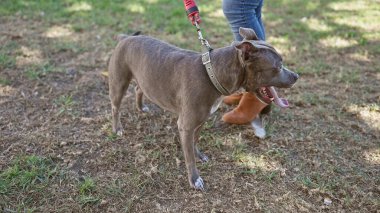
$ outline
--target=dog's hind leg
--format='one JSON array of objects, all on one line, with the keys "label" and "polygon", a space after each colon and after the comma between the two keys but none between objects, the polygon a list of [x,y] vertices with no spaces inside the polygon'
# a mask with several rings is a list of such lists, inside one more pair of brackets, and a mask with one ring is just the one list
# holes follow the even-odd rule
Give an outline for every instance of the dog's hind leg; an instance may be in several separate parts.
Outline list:
[{"label": "dog's hind leg", "polygon": [[135,88],[135,93],[136,107],[139,111],[146,112],[150,111],[148,110],[150,109],[146,106],[143,106],[142,101],[143,96],[143,92],[142,91],[138,85],[136,85]]},{"label": "dog's hind leg", "polygon": [[132,78],[132,73],[128,70],[123,70],[119,68],[114,66],[110,66],[109,69],[109,95],[111,103],[112,109],[112,126],[113,132],[120,136],[124,135],[123,134],[123,128],[120,119],[120,111],[119,113],[121,103],[127,89]]},{"label": "dog's hind leg", "polygon": [[122,100],[123,97],[127,88],[129,88],[127,86],[123,87],[113,86],[110,85],[109,90],[111,103],[112,109],[112,128],[113,132],[120,136],[124,135],[123,134],[123,128],[120,119],[120,107]]},{"label": "dog's hind leg", "polygon": [[198,149],[197,145],[199,141],[199,137],[201,129],[203,125],[199,126],[195,131],[194,136],[194,148],[196,156],[200,159],[202,163],[205,163],[209,161],[209,160],[208,156],[203,153]]}]

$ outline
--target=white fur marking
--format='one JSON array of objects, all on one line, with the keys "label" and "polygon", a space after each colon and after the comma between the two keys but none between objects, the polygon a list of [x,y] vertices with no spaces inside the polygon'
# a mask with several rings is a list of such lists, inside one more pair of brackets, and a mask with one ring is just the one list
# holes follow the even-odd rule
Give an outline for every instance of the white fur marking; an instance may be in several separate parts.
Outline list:
[{"label": "white fur marking", "polygon": [[266,134],[265,128],[262,125],[262,123],[260,117],[256,117],[251,123],[251,125],[253,129],[254,133],[257,137],[261,139],[265,138]]},{"label": "white fur marking", "polygon": [[120,129],[119,131],[118,129],[116,134],[120,137],[124,136],[123,135],[123,130]]},{"label": "white fur marking", "polygon": [[205,163],[209,161],[209,160],[208,156],[207,156],[203,154],[202,153],[201,160],[204,164]]},{"label": "white fur marking", "polygon": [[201,177],[198,177],[194,184],[195,189],[199,189],[203,191],[204,189],[204,183]]},{"label": "white fur marking", "polygon": [[143,106],[141,110],[144,112],[149,112],[149,107],[145,106]]}]

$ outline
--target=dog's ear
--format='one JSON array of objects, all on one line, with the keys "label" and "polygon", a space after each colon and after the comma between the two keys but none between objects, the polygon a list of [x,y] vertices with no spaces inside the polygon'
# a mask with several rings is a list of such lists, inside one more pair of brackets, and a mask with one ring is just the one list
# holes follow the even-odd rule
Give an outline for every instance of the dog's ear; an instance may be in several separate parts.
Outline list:
[{"label": "dog's ear", "polygon": [[259,40],[259,39],[254,30],[250,28],[246,28],[240,27],[239,29],[239,33],[244,39],[245,40]]},{"label": "dog's ear", "polygon": [[258,51],[258,48],[254,46],[251,42],[247,41],[242,41],[244,42],[236,43],[235,44],[235,48],[241,53],[242,57],[243,60],[247,60],[249,57],[250,56],[254,54],[254,53]]}]

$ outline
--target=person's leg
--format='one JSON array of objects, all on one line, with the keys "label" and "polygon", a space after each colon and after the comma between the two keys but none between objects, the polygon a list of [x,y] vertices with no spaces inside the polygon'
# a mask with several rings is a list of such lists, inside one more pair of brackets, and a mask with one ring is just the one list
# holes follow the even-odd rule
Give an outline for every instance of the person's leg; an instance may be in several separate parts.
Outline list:
[{"label": "person's leg", "polygon": [[262,40],[266,40],[266,36],[265,29],[261,16],[262,17],[261,13],[264,1],[265,0],[260,0],[259,5],[256,7],[255,12],[259,25],[260,24],[263,35]]},{"label": "person's leg", "polygon": [[257,35],[261,40],[265,40],[265,34],[263,24],[261,18],[261,9],[263,5],[263,0],[223,0],[223,11],[230,25],[232,31],[234,35],[235,40],[240,41],[243,39],[239,33],[239,28],[242,27],[251,28],[255,31]]}]

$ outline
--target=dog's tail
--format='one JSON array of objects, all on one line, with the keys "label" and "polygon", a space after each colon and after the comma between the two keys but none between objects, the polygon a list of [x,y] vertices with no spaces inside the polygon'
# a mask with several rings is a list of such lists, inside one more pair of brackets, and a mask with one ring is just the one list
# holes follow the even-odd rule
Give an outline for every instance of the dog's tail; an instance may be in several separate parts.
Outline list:
[{"label": "dog's tail", "polygon": [[[114,37],[116,38],[113,38],[117,41],[120,41],[128,37],[129,35],[124,34],[120,34]],[[141,34],[141,31],[138,31],[133,34],[132,35],[132,36],[136,36]]]}]

